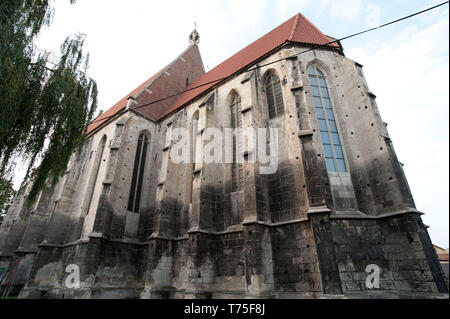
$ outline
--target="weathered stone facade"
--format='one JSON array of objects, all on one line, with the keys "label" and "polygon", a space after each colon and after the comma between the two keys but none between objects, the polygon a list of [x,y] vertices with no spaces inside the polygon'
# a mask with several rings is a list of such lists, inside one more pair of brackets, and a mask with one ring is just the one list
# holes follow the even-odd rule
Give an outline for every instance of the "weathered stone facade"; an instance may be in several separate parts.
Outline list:
[{"label": "weathered stone facade", "polygon": [[[55,188],[43,191],[34,207],[23,210],[24,196],[17,197],[0,229],[0,266],[7,270],[2,282],[2,293],[7,289],[23,298],[55,297],[60,298],[292,298],[362,298],[441,297],[448,293],[448,287],[426,229],[417,210],[385,125],[380,116],[374,96],[369,90],[360,65],[344,56],[341,49],[323,47],[303,52],[312,46],[287,41],[247,67],[251,72],[242,72],[213,87],[176,111],[156,121],[131,109],[140,104],[143,94],[166,96],[180,91],[186,78],[193,81],[205,72],[197,60],[197,43],[193,42],[185,53],[163,70],[153,84],[128,99],[128,108],[90,132],[79,156],[74,154],[66,174]],[[278,168],[274,174],[260,174],[261,162],[252,163],[247,159],[257,148],[251,143],[245,147],[242,188],[236,191],[232,189],[232,163],[175,163],[170,160],[170,151],[178,137],[170,136],[174,128],[192,128],[193,119],[200,120],[197,134],[201,138],[205,128],[231,128],[229,101],[232,93],[240,94],[241,101],[242,128],[278,128]],[[348,172],[327,172],[307,69],[314,65],[324,72],[344,152]],[[139,212],[127,210],[139,134],[148,136]],[[276,74],[281,82],[284,112],[270,119],[264,80],[268,73]],[[70,263],[80,266],[80,288],[67,288],[65,281],[68,275],[66,268]],[[366,266],[376,264],[380,269],[380,287],[369,289],[366,285]],[[180,60],[191,66],[179,66]]]}]

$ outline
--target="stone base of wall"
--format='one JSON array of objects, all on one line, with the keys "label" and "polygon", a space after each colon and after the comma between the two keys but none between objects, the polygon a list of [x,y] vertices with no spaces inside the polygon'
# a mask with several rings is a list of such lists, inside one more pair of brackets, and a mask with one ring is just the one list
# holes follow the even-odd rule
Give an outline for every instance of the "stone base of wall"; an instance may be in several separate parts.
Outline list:
[{"label": "stone base of wall", "polygon": [[[307,220],[278,224],[253,222],[227,233],[189,232],[185,237],[174,240],[161,238],[150,239],[148,243],[132,243],[92,236],[88,241],[62,246],[41,246],[36,254],[22,252],[0,260],[3,265],[10,264],[18,270],[9,296],[17,295],[22,288],[18,298],[44,298],[173,299],[250,298],[254,299],[275,298],[352,298],[365,299],[448,298],[448,290],[437,285],[442,272],[433,263],[437,263],[419,216],[412,214],[380,219],[354,219],[335,214],[320,213]],[[65,285],[68,274],[67,265],[78,265],[80,272],[80,289],[70,289]],[[379,287],[367,288],[367,265],[376,265],[380,269]]]},{"label": "stone base of wall", "polygon": [[296,293],[274,292],[262,294],[251,294],[243,292],[192,292],[172,290],[161,291],[153,291],[124,288],[90,289],[52,289],[30,288],[25,287],[20,292],[18,299],[449,299],[449,294],[435,293],[418,293],[414,292],[402,293],[397,293],[382,291],[377,292],[355,293],[348,293],[344,295],[334,295],[307,293]]},{"label": "stone base of wall", "polygon": [[[1,285],[0,288],[0,298],[4,298],[2,297],[7,295],[6,294],[10,297],[18,296],[21,291],[24,287],[24,284],[14,284],[10,286],[8,285]],[[6,291],[10,290],[9,291],[9,292]]]},{"label": "stone base of wall", "polygon": [[121,288],[88,289],[57,289],[31,288],[25,287],[20,293],[18,297],[20,299],[139,299],[141,291],[140,289]]}]

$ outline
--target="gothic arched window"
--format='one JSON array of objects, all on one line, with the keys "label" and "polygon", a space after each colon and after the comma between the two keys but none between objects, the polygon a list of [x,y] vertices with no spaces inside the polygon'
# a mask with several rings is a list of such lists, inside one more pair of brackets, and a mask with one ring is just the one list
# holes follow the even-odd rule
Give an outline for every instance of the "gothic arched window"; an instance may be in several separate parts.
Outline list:
[{"label": "gothic arched window", "polygon": [[194,170],[195,169],[199,166],[201,159],[200,146],[201,140],[201,136],[199,128],[199,113],[198,111],[193,115],[192,122],[192,133],[191,131],[192,139],[192,154],[194,166]]},{"label": "gothic arched window", "polygon": [[196,160],[198,157],[198,149],[199,147],[198,142],[199,120],[199,113],[197,110],[193,115],[191,119],[190,132],[190,156],[189,154],[190,159],[186,167],[187,171],[186,172],[186,198],[189,203],[192,203],[193,197],[192,198],[193,186],[193,172],[196,166]]},{"label": "gothic arched window", "polygon": [[311,90],[313,97],[316,115],[320,132],[321,139],[324,152],[327,169],[330,172],[347,172],[345,161],[334,114],[324,74],[317,67],[313,66],[308,69],[308,73]]},{"label": "gothic arched window", "polygon": [[135,212],[135,213],[139,212],[140,201],[142,188],[146,157],[148,141],[148,137],[145,133],[141,133],[138,138],[136,153],[135,158],[132,178],[129,198],[128,207],[128,211]]},{"label": "gothic arched window", "polygon": [[278,116],[284,112],[284,108],[282,92],[281,87],[280,80],[278,76],[271,71],[266,77],[264,84],[266,92],[269,114],[270,119],[274,118]]},{"label": "gothic arched window", "polygon": [[239,156],[242,151],[241,147],[242,133],[242,122],[241,103],[241,99],[238,93],[234,93],[230,100],[231,123],[231,127],[239,130],[234,130],[233,139],[233,152],[232,175],[232,192],[238,191],[242,189],[243,181],[243,167],[242,163],[238,163]]}]

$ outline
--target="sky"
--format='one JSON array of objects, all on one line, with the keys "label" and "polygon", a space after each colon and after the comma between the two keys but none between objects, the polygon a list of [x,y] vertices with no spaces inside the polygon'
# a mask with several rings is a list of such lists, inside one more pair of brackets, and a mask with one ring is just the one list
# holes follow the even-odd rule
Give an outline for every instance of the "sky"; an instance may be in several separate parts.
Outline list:
[{"label": "sky", "polygon": [[[325,34],[339,38],[385,23],[437,4],[444,1],[418,0],[284,0],[211,0],[207,1],[89,0],[77,0],[75,5],[70,5],[68,0],[59,0],[55,2],[55,15],[52,25],[40,34],[37,45],[58,55],[60,45],[68,35],[74,35],[79,32],[87,34],[86,48],[90,55],[89,75],[97,81],[99,90],[99,109],[106,110],[178,56],[188,45],[188,35],[193,30],[195,21],[200,35],[200,50],[206,69],[210,70],[218,64],[299,12],[304,15]],[[343,41],[344,52],[347,57],[361,64],[370,89],[377,97],[377,104],[384,122],[388,123],[388,129],[399,160],[403,165],[418,210],[424,212],[423,221],[427,226],[433,243],[444,248],[449,247],[449,42],[449,4],[385,28]]]}]

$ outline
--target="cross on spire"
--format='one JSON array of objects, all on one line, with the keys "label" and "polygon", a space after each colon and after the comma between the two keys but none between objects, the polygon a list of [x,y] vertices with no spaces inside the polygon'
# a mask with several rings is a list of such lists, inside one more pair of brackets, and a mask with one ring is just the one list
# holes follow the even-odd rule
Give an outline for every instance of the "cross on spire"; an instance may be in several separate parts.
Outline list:
[{"label": "cross on spire", "polygon": [[189,43],[192,44],[199,44],[200,38],[199,34],[197,30],[197,24],[194,20],[193,24],[194,26],[194,30],[190,33],[189,38]]}]

